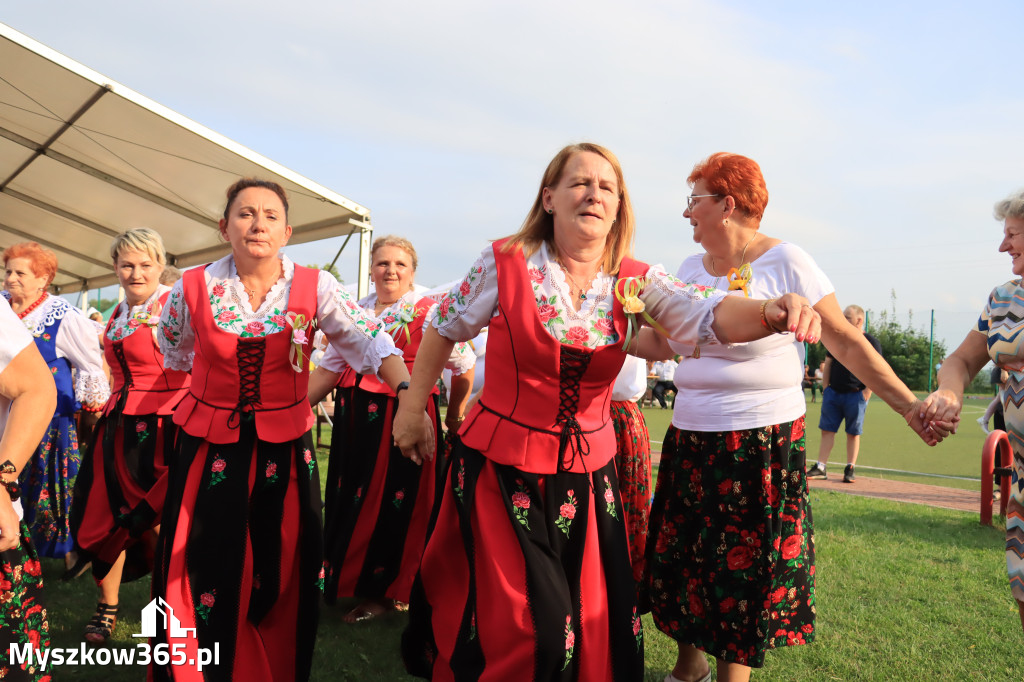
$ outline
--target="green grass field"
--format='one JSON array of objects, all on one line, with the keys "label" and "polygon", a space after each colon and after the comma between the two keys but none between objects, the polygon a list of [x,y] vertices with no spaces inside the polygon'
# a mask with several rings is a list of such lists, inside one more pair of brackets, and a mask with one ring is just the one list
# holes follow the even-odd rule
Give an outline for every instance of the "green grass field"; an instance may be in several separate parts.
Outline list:
[{"label": "green grass field", "polygon": [[[978,525],[978,515],[819,491],[811,494],[815,525],[818,628],[816,644],[770,652],[764,669],[754,672],[754,680],[1022,680],[1017,664],[1022,641],[1020,622],[1006,583],[1002,530]],[[405,675],[399,659],[399,638],[407,616],[396,612],[370,623],[347,625],[340,620],[347,606],[322,609],[313,674],[313,680],[373,681],[414,679]],[[983,435],[966,409],[963,432],[936,448],[927,448],[882,402],[872,401],[861,455],[863,464],[977,477]],[[53,646],[76,647],[97,598],[91,581],[84,577],[70,584],[60,583],[61,562],[47,559],[44,564]],[[131,647],[139,641],[130,636],[140,630],[140,610],[149,600],[149,581],[142,580],[122,588],[122,614],[112,646]],[[660,682],[674,662],[675,646],[645,617],[647,681]],[[143,680],[141,667],[68,666],[56,670],[55,680]],[[669,422],[670,410],[645,409],[653,439],[660,442]],[[816,403],[809,406],[808,451],[815,457],[818,443]],[[326,471],[326,452],[319,451],[321,472]],[[953,480],[920,479],[924,482],[949,485]],[[832,453],[836,462],[845,462],[845,451]]]}]

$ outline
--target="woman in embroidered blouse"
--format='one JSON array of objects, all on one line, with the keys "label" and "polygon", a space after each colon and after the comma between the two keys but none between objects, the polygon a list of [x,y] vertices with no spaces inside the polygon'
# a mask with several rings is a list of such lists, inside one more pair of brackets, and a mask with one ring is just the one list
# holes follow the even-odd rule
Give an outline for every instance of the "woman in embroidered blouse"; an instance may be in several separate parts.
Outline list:
[{"label": "woman in embroidered blouse", "polygon": [[160,344],[167,368],[193,372],[189,391],[176,410],[173,421],[182,428],[171,465],[155,568],[153,595],[170,605],[182,628],[194,628],[195,636],[158,627],[154,643],[183,644],[188,658],[195,660],[196,649],[219,646],[221,663],[200,673],[191,666],[153,668],[154,678],[190,679],[213,675],[220,679],[257,680],[308,679],[316,633],[318,604],[323,584],[320,487],[310,428],[316,422],[307,401],[309,358],[316,323],[349,364],[368,374],[378,374],[394,390],[409,374],[389,334],[378,334],[379,325],[356,305],[328,272],[299,267],[279,253],[291,234],[286,193],[277,183],[245,178],[230,186],[220,231],[232,247],[232,254],[203,268],[192,269],[173,287],[160,321]]},{"label": "woman in embroidered blouse", "polygon": [[[310,380],[310,403],[316,405],[332,387],[339,385],[326,486],[325,535],[326,600],[332,604],[339,598],[358,596],[362,601],[343,617],[349,623],[367,620],[395,608],[402,609],[407,602],[423,548],[437,477],[444,469],[443,457],[418,466],[404,457],[392,441],[391,428],[395,405],[393,393],[375,377],[361,375],[345,365],[336,351],[329,347]],[[371,251],[371,276],[376,291],[358,302],[393,338],[410,369],[435,302],[415,294],[413,279],[418,263],[414,246],[404,238],[386,236],[375,239]],[[445,424],[452,433],[459,427],[473,381],[474,355],[461,343],[447,364],[455,373]],[[442,436],[436,392],[426,406],[439,440]]]},{"label": "woman in embroidered blouse", "polygon": [[68,569],[76,564],[70,525],[73,488],[80,464],[78,433],[74,416],[79,409],[97,413],[109,396],[109,387],[103,368],[99,343],[92,321],[62,298],[48,294],[46,290],[58,270],[55,253],[34,242],[23,242],[7,248],[3,255],[5,270],[5,295],[14,311],[32,334],[41,354],[51,368],[58,392],[57,408],[50,425],[31,462],[21,474],[25,520],[31,530],[36,548],[41,556],[63,558]]},{"label": "woman in embroidered blouse", "polygon": [[751,340],[785,328],[813,341],[819,332],[817,315],[797,295],[767,302],[727,298],[715,290],[683,285],[660,269],[629,259],[634,230],[632,209],[617,159],[602,146],[583,144],[566,147],[550,162],[531,211],[520,233],[485,249],[464,281],[441,301],[432,328],[425,333],[408,396],[400,403],[394,430],[397,443],[417,460],[430,448],[418,416],[454,342],[468,338],[488,323],[488,377],[481,397],[462,425],[412,598],[409,627],[403,639],[403,654],[410,673],[442,680],[472,675],[481,680],[535,679],[638,680],[643,678],[643,642],[614,463],[615,435],[609,420],[611,387],[624,358],[623,345],[635,347],[635,322],[642,312],[674,337],[706,343]]},{"label": "woman in embroidered blouse", "polygon": [[1004,223],[1003,238],[998,250],[1009,255],[1014,278],[998,286],[992,291],[975,327],[971,330],[958,348],[943,361],[937,377],[938,387],[926,400],[922,418],[943,421],[938,428],[944,433],[955,432],[955,427],[960,421],[964,390],[987,362],[991,361],[1006,372],[1006,380],[1000,393],[1003,404],[1005,424],[1013,455],[1010,491],[1006,509],[1006,561],[1012,597],[1016,600],[1023,629],[1024,625],[1024,406],[1014,401],[1024,390],[1024,302],[1024,289],[1021,278],[1024,273],[1024,190],[1018,190],[994,206],[994,217]]},{"label": "woman in embroidered blouse", "polygon": [[[814,546],[806,479],[804,444],[803,344],[790,337],[775,336],[739,346],[705,346],[667,340],[645,329],[641,339],[655,343],[650,356],[682,355],[674,380],[678,391],[672,423],[665,438],[650,523],[652,535],[647,565],[652,612],[657,626],[678,642],[679,655],[668,680],[704,680],[712,674],[701,651],[717,656],[718,680],[747,680],[753,667],[761,667],[766,649],[814,640]],[[917,416],[921,404],[857,330],[845,320],[829,280],[804,250],[758,231],[768,195],[759,166],[750,158],[720,152],[697,164],[687,180],[693,189],[684,214],[693,227],[693,237],[707,252],[686,258],[676,275],[682,282],[733,290],[734,296],[773,297],[789,290],[807,297],[822,320],[822,339],[827,348],[934,445],[934,438]],[[744,610],[742,603],[768,605]]]},{"label": "woman in embroidered blouse", "polygon": [[[57,393],[50,371],[33,342],[33,338],[13,312],[5,299],[0,298],[0,640],[4,647],[31,645],[33,659],[45,655],[50,645],[49,628],[43,594],[42,569],[27,526],[22,519],[21,489],[18,483],[18,472],[27,466],[46,430],[56,406]],[[31,663],[24,669],[11,662],[6,648],[0,659],[0,678],[5,681],[38,680],[48,677],[37,663]]]},{"label": "woman in embroidered blouse", "polygon": [[166,492],[166,461],[173,449],[177,429],[170,417],[187,390],[190,375],[180,370],[167,370],[157,344],[156,325],[171,288],[158,283],[167,259],[160,234],[148,228],[136,228],[116,236],[110,251],[125,298],[114,310],[105,329],[104,353],[114,378],[113,392],[104,409],[77,480],[71,523],[80,558],[92,562],[92,575],[99,585],[101,596],[95,614],[85,629],[85,640],[94,643],[106,642],[115,627],[120,583],[140,578],[152,570],[152,556]]}]

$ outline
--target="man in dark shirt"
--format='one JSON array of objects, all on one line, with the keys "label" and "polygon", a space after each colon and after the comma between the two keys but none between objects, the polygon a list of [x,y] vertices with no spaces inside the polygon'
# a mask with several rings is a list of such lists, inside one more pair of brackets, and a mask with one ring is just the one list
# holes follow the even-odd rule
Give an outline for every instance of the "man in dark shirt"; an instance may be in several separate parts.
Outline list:
[{"label": "man in dark shirt", "polygon": [[[872,392],[829,353],[826,357],[823,373],[823,399],[819,424],[821,439],[818,462],[807,471],[807,477],[827,479],[826,467],[840,424],[845,420],[847,439],[847,465],[844,472],[844,482],[852,484],[855,480],[854,468],[859,451],[859,445],[867,404]],[[849,322],[863,332],[865,317],[863,308],[851,304],[844,311],[844,315]],[[864,332],[865,336],[877,352],[881,353],[881,344],[873,335]]]}]

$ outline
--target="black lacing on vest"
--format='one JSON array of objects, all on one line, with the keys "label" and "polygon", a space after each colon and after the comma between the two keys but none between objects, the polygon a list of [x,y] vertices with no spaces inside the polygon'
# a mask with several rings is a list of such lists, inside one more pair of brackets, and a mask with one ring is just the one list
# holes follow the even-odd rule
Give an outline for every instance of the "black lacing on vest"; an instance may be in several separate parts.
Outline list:
[{"label": "black lacing on vest", "polygon": [[118,414],[118,423],[120,423],[121,417],[125,408],[130,389],[134,387],[133,379],[129,365],[125,356],[123,342],[112,342],[112,350],[122,372],[124,379],[123,385],[119,392],[115,408]]},{"label": "black lacing on vest", "polygon": [[[586,472],[585,458],[589,453],[589,446],[577,417],[580,394],[580,382],[588,367],[593,354],[570,346],[562,346],[560,350],[559,369],[559,404],[556,422],[562,426],[559,448],[559,466],[561,470],[572,470],[577,456],[581,456],[584,470]],[[569,459],[566,459],[566,450],[569,450]]]},{"label": "black lacing on vest", "polygon": [[230,428],[235,428],[239,423],[241,419],[250,420],[254,418],[254,410],[261,404],[260,391],[260,380],[265,353],[265,337],[256,339],[239,339],[237,346],[237,361],[239,376],[239,397],[237,405],[232,411],[227,423]]}]

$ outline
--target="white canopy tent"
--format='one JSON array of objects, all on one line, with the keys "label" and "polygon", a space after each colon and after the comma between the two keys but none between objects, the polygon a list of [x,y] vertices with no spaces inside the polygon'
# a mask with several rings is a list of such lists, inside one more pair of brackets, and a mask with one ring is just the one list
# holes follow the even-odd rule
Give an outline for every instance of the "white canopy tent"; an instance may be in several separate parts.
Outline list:
[{"label": "white canopy tent", "polygon": [[108,252],[112,237],[128,228],[144,226],[157,230],[163,238],[171,264],[184,268],[214,260],[230,252],[217,231],[226,187],[239,177],[252,176],[279,182],[289,194],[293,244],[340,236],[359,237],[358,269],[359,295],[366,295],[371,229],[369,210],[150,100],[0,23],[0,248],[31,239],[55,251],[60,265],[51,290],[55,293],[83,292],[117,283]]}]

